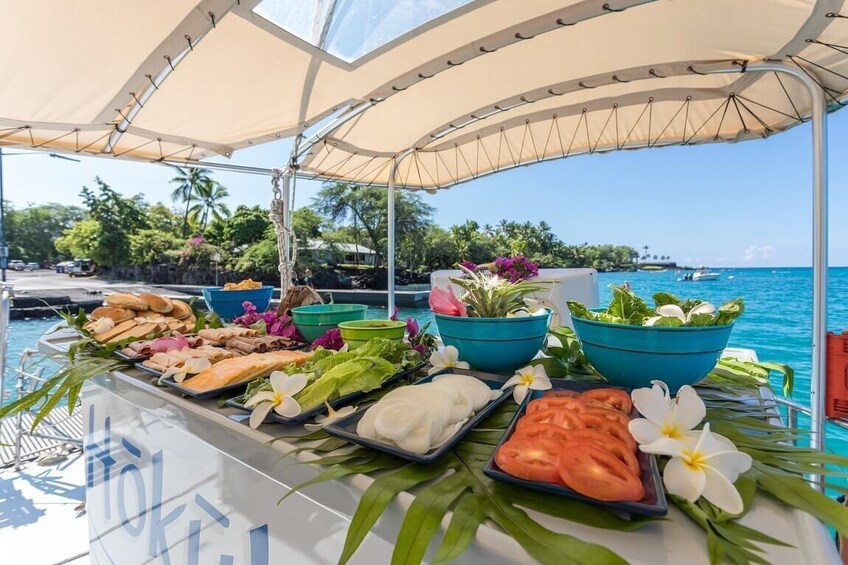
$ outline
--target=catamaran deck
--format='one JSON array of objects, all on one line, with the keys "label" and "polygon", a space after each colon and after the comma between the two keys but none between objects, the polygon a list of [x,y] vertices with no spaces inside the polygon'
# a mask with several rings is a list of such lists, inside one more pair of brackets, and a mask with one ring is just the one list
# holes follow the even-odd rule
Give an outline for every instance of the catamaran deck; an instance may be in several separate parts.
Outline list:
[{"label": "catamaran deck", "polygon": [[77,451],[51,464],[40,464],[36,461],[28,462],[17,472],[10,469],[0,470],[0,548],[0,562],[11,565],[86,565],[90,563],[89,552],[88,520],[84,506],[85,496],[85,463],[82,451]]}]

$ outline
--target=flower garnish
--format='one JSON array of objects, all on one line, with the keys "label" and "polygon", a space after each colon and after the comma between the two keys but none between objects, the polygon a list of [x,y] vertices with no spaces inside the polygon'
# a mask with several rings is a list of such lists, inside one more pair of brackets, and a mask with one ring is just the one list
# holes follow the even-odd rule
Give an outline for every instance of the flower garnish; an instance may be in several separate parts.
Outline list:
[{"label": "flower garnish", "polygon": [[320,346],[326,349],[338,351],[342,349],[346,345],[342,339],[340,329],[336,328],[333,328],[324,333],[324,334],[313,341],[313,346]]},{"label": "flower garnish", "polygon": [[442,351],[434,351],[430,356],[429,361],[432,366],[428,371],[429,375],[443,370],[452,368],[469,369],[470,365],[464,361],[459,361],[459,353],[456,347],[449,345]]},{"label": "flower garnish", "polygon": [[244,404],[246,408],[253,408],[249,422],[251,428],[256,429],[261,424],[272,409],[282,417],[290,418],[298,416],[302,411],[301,407],[293,397],[306,386],[308,380],[305,374],[295,374],[290,376],[281,371],[273,371],[269,378],[272,390],[259,392],[249,398]]},{"label": "flower garnish", "polygon": [[716,307],[712,304],[708,302],[702,302],[690,310],[688,314],[684,313],[683,309],[679,306],[675,304],[667,304],[660,306],[655,310],[659,315],[647,319],[644,323],[645,326],[653,326],[663,318],[677,318],[681,323],[685,324],[692,321],[693,316],[701,314],[712,315],[716,312]]},{"label": "flower garnish", "polygon": [[327,409],[327,415],[320,415],[315,417],[315,423],[310,423],[304,424],[304,428],[311,431],[321,429],[327,425],[347,416],[355,412],[357,408],[354,406],[345,406],[338,410],[334,410],[325,399],[324,404]]},{"label": "flower garnish", "polygon": [[104,317],[92,322],[90,326],[90,333],[94,334],[98,334],[103,333],[110,330],[115,327],[115,322],[110,318]]},{"label": "flower garnish", "polygon": [[467,307],[455,294],[452,287],[448,287],[447,291],[439,288],[433,288],[430,293],[429,300],[429,304],[432,311],[438,314],[454,316],[467,317]]},{"label": "flower garnish", "polygon": [[744,508],[742,499],[734,484],[739,475],[750,469],[752,462],[751,456],[737,450],[729,440],[710,431],[709,423],[706,423],[695,441],[690,437],[683,439],[662,438],[648,445],[639,446],[642,451],[672,457],[665,467],[663,479],[668,492],[693,502],[702,496],[719,508],[731,514],[740,514]]},{"label": "flower garnish", "polygon": [[631,396],[634,405],[643,417],[634,419],[629,424],[629,430],[639,444],[648,444],[664,438],[679,439],[697,436],[698,432],[692,431],[702,421],[706,414],[705,404],[690,385],[684,385],[679,389],[676,398],[672,399],[666,384],[660,381],[652,381],[652,388],[640,388],[632,391]]},{"label": "flower garnish", "polygon": [[527,366],[516,371],[516,374],[507,381],[501,388],[501,390],[514,386],[513,393],[513,397],[516,403],[522,403],[530,390],[547,390],[552,388],[552,383],[547,375],[543,365],[537,365],[533,366]]},{"label": "flower garnish", "polygon": [[187,376],[197,374],[211,367],[213,363],[206,357],[196,358],[192,357],[185,360],[181,367],[171,367],[160,376],[159,383],[173,375],[175,382],[180,383],[184,381]]}]

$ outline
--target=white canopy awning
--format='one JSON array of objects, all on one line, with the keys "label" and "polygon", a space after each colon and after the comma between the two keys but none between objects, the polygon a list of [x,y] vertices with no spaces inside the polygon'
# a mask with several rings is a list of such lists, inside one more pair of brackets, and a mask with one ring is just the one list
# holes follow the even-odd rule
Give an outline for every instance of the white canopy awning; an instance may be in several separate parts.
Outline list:
[{"label": "white canopy awning", "polygon": [[429,189],[444,187],[497,171],[543,160],[611,150],[754,139],[801,124],[810,114],[809,96],[795,80],[772,73],[706,75],[708,69],[775,59],[801,68],[821,84],[833,109],[848,103],[848,11],[843,0],[533,0],[446,0],[439,2],[372,0],[148,0],[142,3],[126,0],[34,0],[5,4],[0,33],[9,48],[0,51],[0,144],[146,160],[193,162],[303,132],[335,112],[343,125],[304,147],[301,171],[317,177],[386,185],[392,157],[412,151],[399,167],[398,186]]}]

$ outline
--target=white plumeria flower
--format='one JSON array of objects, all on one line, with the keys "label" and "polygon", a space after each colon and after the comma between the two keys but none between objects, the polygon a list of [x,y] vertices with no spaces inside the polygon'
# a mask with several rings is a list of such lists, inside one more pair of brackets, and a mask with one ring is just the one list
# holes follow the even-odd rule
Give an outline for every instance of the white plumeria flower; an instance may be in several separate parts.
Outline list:
[{"label": "white plumeria flower", "polygon": [[442,351],[434,351],[430,356],[429,361],[432,366],[428,371],[428,374],[433,374],[440,371],[453,368],[464,369],[470,369],[470,364],[464,361],[459,361],[459,353],[456,347],[449,345]]},{"label": "white plumeria flower", "polygon": [[668,304],[658,307],[656,310],[659,315],[646,320],[644,326],[653,326],[664,317],[678,318],[684,324],[690,322],[693,316],[699,314],[704,314],[713,315],[717,308],[712,304],[708,302],[703,302],[692,308],[688,314],[685,314],[680,306],[673,304]]},{"label": "white plumeria flower", "polygon": [[293,397],[305,387],[308,381],[306,374],[295,374],[290,376],[281,371],[273,371],[269,378],[272,390],[259,392],[249,398],[244,404],[247,409],[253,407],[249,422],[251,428],[256,429],[261,424],[272,409],[282,417],[290,418],[298,416],[302,411],[301,407]]},{"label": "white plumeria flower", "polygon": [[667,385],[663,381],[654,380],[651,388],[640,388],[632,390],[631,397],[634,405],[643,417],[630,420],[629,430],[638,444],[648,444],[664,438],[679,440],[699,434],[692,431],[702,421],[706,414],[706,408],[703,401],[691,386],[685,385],[680,388],[675,398],[671,398]]},{"label": "white plumeria flower", "polygon": [[321,429],[326,426],[355,412],[357,408],[354,406],[345,406],[338,410],[334,410],[325,400],[324,403],[328,412],[326,415],[320,415],[315,417],[315,423],[310,423],[304,424],[304,428],[311,431]]},{"label": "white plumeria flower", "polygon": [[695,441],[689,438],[683,440],[666,438],[658,440],[647,446],[641,446],[641,451],[673,457],[665,467],[663,480],[668,492],[694,503],[701,496],[719,508],[731,514],[740,514],[744,507],[742,499],[734,484],[738,476],[750,469],[753,460],[748,454],[738,451],[728,439],[711,432],[707,422]]},{"label": "white plumeria flower", "polygon": [[97,320],[92,323],[90,327],[90,332],[94,334],[98,334],[103,333],[110,330],[115,327],[115,322],[110,318],[103,317]]},{"label": "white plumeria flower", "polygon": [[182,366],[178,367],[172,367],[162,374],[159,379],[159,383],[173,375],[175,382],[180,383],[184,381],[187,376],[196,374],[210,368],[212,364],[208,358],[196,358],[192,357],[185,360]]},{"label": "white plumeria flower", "polygon": [[521,404],[524,400],[530,390],[547,390],[552,388],[552,384],[546,373],[544,366],[539,365],[527,366],[516,371],[516,374],[507,381],[501,388],[501,390],[514,386],[513,393],[513,397],[516,403]]}]

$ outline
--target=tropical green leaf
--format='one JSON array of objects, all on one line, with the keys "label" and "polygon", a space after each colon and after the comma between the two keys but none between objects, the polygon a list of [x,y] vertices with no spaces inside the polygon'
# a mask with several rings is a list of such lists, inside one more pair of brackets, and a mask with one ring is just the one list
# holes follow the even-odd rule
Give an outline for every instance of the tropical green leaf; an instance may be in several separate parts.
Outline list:
[{"label": "tropical green leaf", "polygon": [[653,315],[654,311],[648,307],[646,303],[632,292],[617,286],[611,285],[613,296],[611,301],[606,310],[606,314],[618,318],[622,319],[628,324],[641,325],[644,318]]},{"label": "tropical green leaf", "polygon": [[467,548],[473,540],[479,526],[486,517],[487,497],[481,493],[474,492],[464,497],[454,506],[452,517],[443,539],[442,543],[434,559],[434,563],[443,563],[459,557]]},{"label": "tropical green leaf", "polygon": [[662,316],[653,324],[657,327],[678,327],[683,326],[683,322],[679,319],[675,317]]},{"label": "tropical green leaf", "polygon": [[670,293],[664,292],[657,292],[652,297],[654,301],[657,308],[661,306],[671,304],[681,306],[681,301],[674,295]]}]

